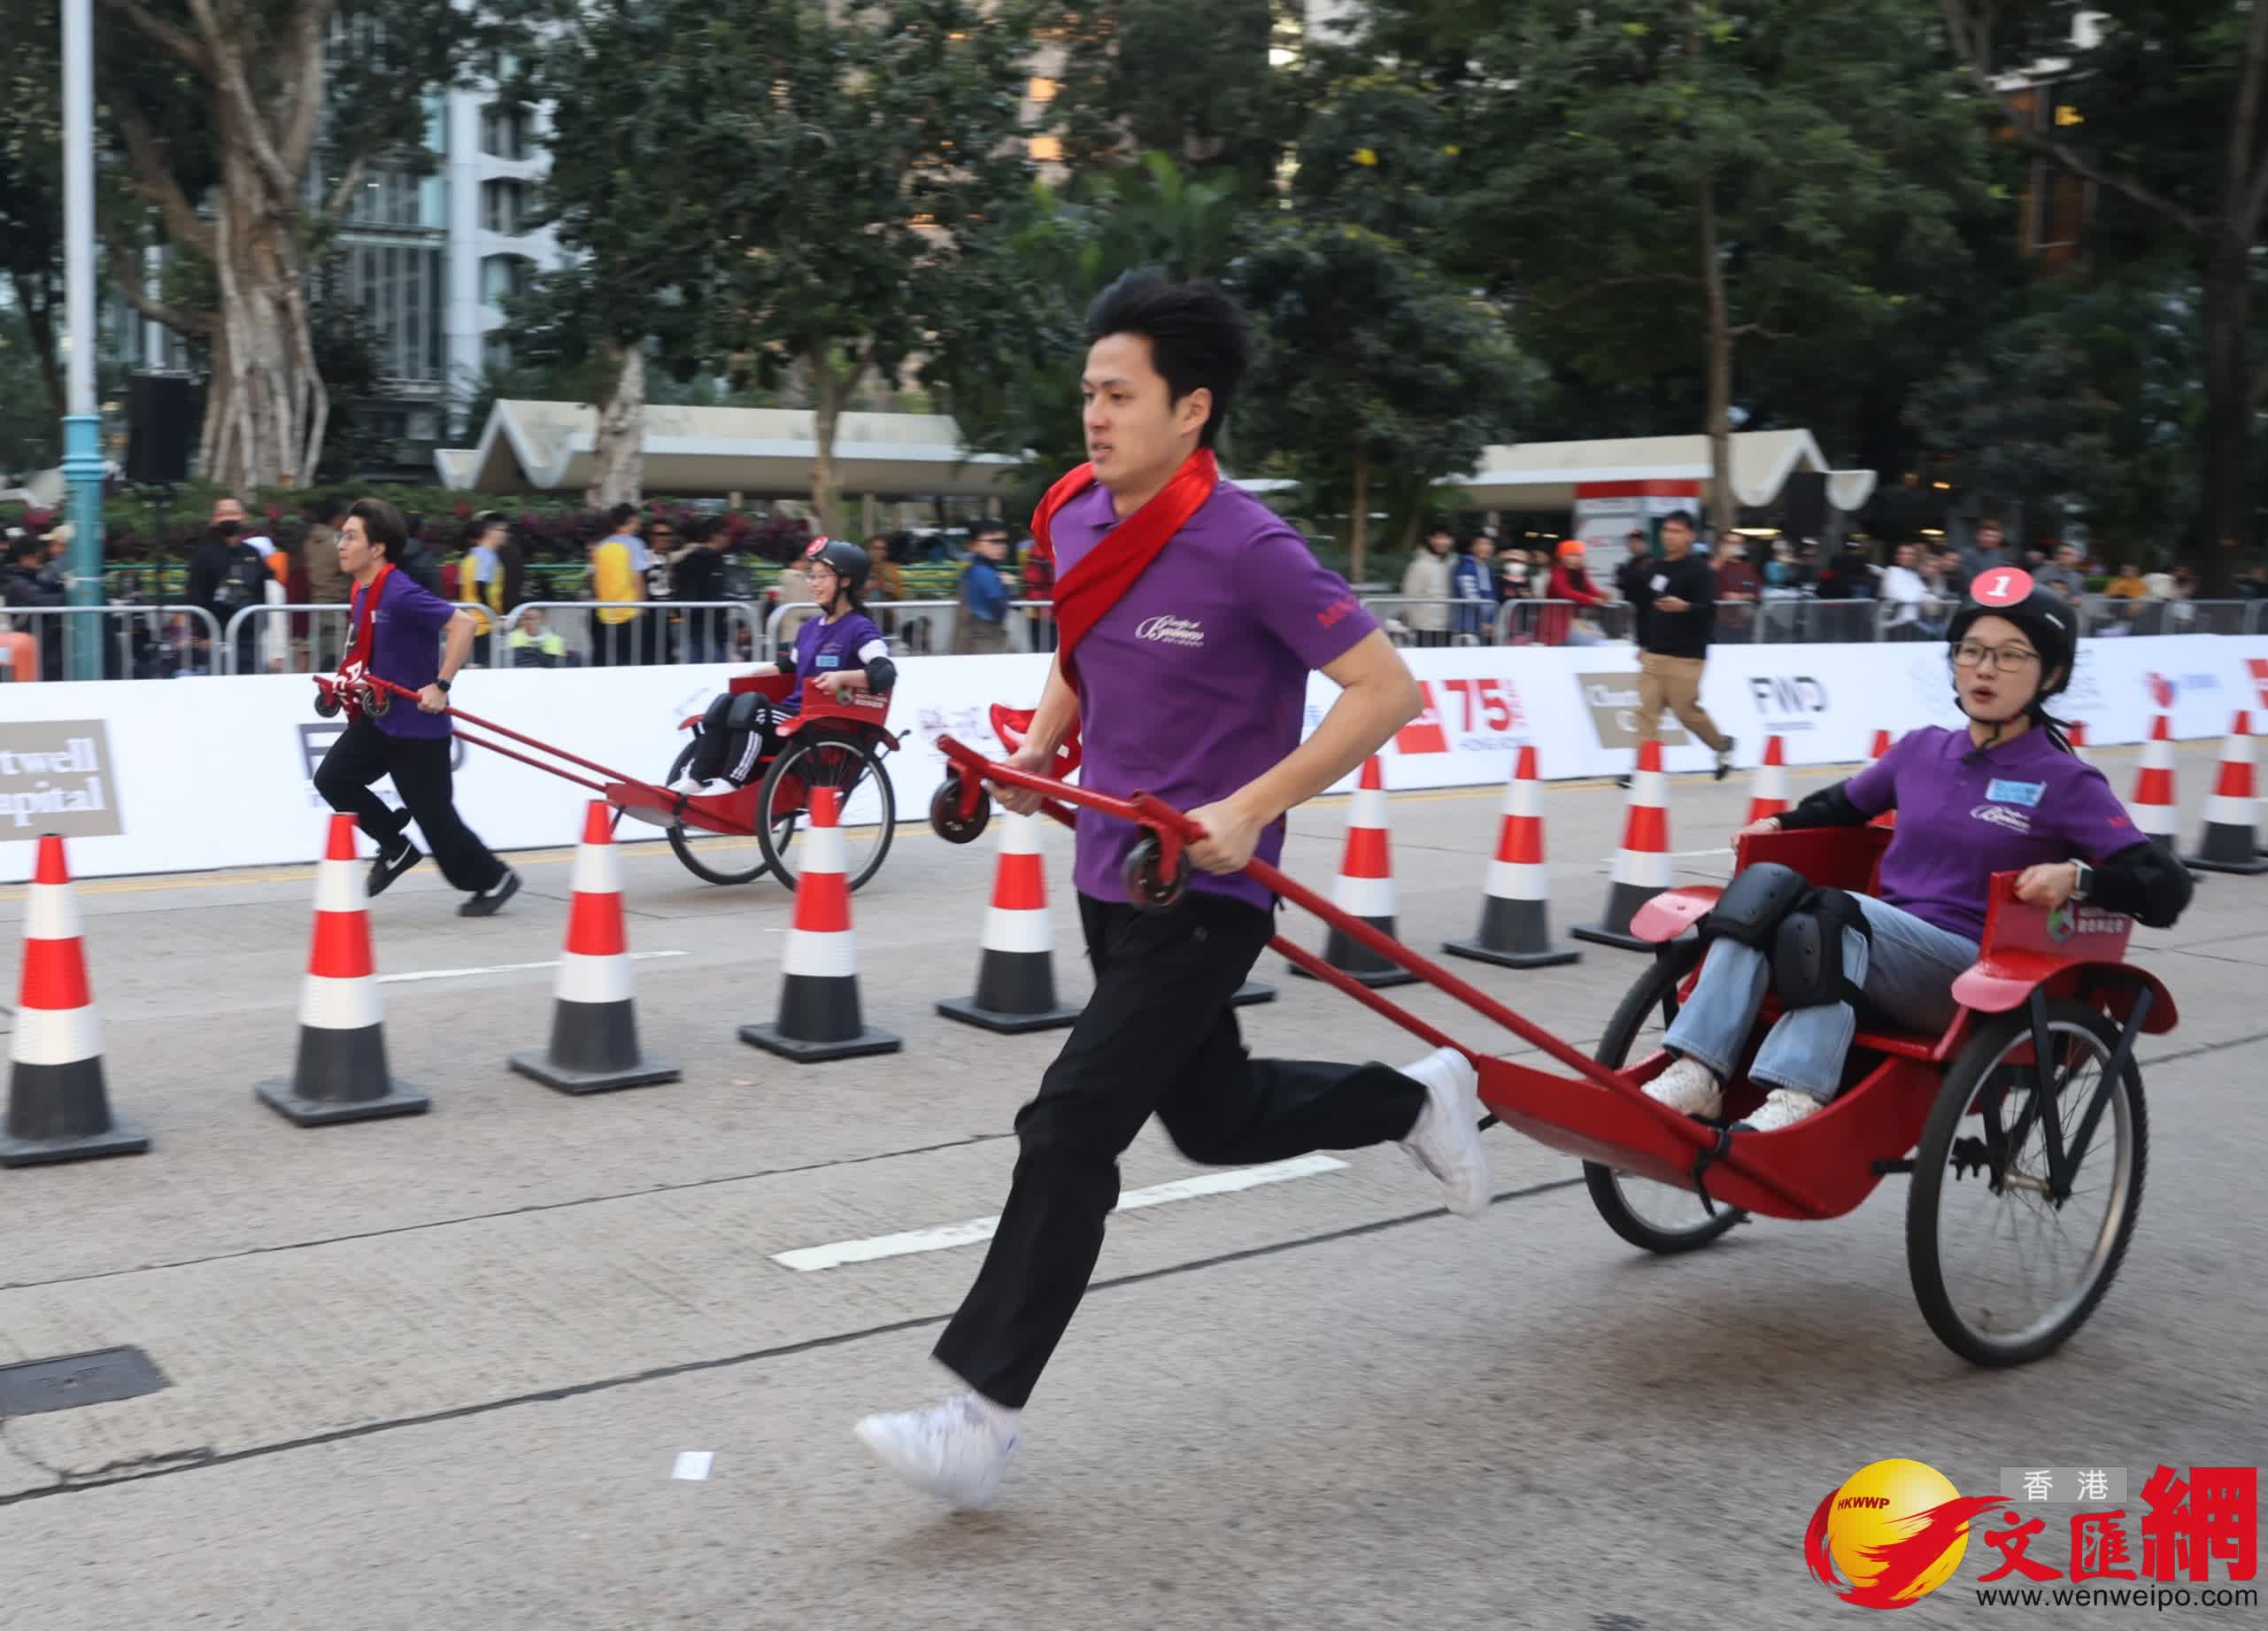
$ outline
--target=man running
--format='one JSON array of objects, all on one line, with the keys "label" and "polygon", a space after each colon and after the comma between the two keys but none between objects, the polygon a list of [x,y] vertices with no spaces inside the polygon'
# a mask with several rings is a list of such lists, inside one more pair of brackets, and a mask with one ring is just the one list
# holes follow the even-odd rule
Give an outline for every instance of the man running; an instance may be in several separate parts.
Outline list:
[{"label": "man running", "polygon": [[[1076,725],[1082,734],[1084,786],[1119,796],[1146,789],[1189,814],[1207,836],[1192,847],[1193,888],[1170,910],[1140,911],[1128,902],[1120,871],[1138,830],[1090,811],[1078,816],[1075,882],[1096,989],[1017,1124],[1020,1149],[1007,1203],[977,1280],[934,1352],[967,1389],[933,1409],[864,1418],[856,1433],[881,1459],[919,1488],[963,1505],[991,1496],[1019,1441],[1019,1415],[1087,1288],[1119,1191],[1118,1159],[1153,1113],[1186,1158],[1210,1165],[1246,1164],[1396,1140],[1441,1182],[1453,1212],[1478,1217],[1491,1199],[1470,1062],[1446,1047],[1408,1068],[1246,1058],[1230,1001],[1274,931],[1272,895],[1240,873],[1247,860],[1281,855],[1285,814],[1354,770],[1422,707],[1416,682],[1344,581],[1319,566],[1302,537],[1248,494],[1218,479],[1212,448],[1249,359],[1245,317],[1219,289],[1130,274],[1101,294],[1089,313],[1084,424],[1090,464],[1056,484],[1033,521],[1038,545],[1054,555],[1061,648],[1028,737],[1009,763],[1044,775]],[[1319,667],[1342,691],[1310,738],[1300,742],[1308,672]],[[1004,792],[1003,804],[1029,813],[1037,799]]]},{"label": "man running", "polygon": [[1660,740],[1660,716],[1665,706],[1688,730],[1715,752],[1715,779],[1723,780],[1731,769],[1735,742],[1716,725],[1701,704],[1700,694],[1715,613],[1716,577],[1708,558],[1693,553],[1694,525],[1690,513],[1680,510],[1664,518],[1660,529],[1664,557],[1648,570],[1631,574],[1629,592],[1635,612],[1640,655],[1639,741],[1642,744]]},{"label": "man running", "polygon": [[[365,499],[350,506],[336,545],[340,565],[352,583],[349,661],[366,663],[368,673],[416,694],[415,706],[395,695],[383,715],[362,715],[333,743],[313,778],[317,790],[335,810],[356,814],[360,828],[381,846],[369,876],[367,893],[376,897],[422,857],[406,831],[414,819],[450,884],[471,895],[459,908],[460,916],[486,916],[498,911],[520,888],[519,876],[487,849],[464,822],[452,803],[451,724],[444,712],[451,681],[468,656],[475,629],[471,616],[423,589],[396,566],[408,537],[400,513],[382,499]],[[390,776],[405,808],[393,810],[371,791],[371,784]],[[446,649],[436,653],[437,637],[446,634]]]}]

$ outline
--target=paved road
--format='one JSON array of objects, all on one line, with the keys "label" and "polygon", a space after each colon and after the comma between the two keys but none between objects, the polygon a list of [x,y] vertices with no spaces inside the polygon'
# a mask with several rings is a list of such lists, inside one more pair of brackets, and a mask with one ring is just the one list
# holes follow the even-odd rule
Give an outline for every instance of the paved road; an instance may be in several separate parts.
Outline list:
[{"label": "paved road", "polygon": [[[945,1515],[879,1473],[847,1434],[854,1414],[928,1395],[928,1347],[976,1265],[970,1246],[796,1273],[773,1254],[980,1219],[998,1210],[1014,1148],[1006,1132],[1058,1039],[995,1039],[936,1018],[930,1005],[969,985],[991,859],[912,830],[856,907],[868,1013],[908,1040],[900,1056],[796,1070],[739,1045],[735,1026],[771,1016],[788,899],[775,885],[707,889],[652,844],[628,853],[630,934],[637,965],[641,1024],[683,1082],[589,1100],[557,1096],[502,1068],[548,1034],[549,970],[565,921],[566,854],[522,857],[529,887],[504,917],[469,924],[427,870],[376,903],[377,951],[384,989],[396,1070],[435,1095],[430,1117],[303,1132],[253,1102],[251,1084],[289,1070],[312,886],[304,869],[81,885],[114,1099],[156,1137],[147,1158],[1,1174],[0,1362],[138,1345],[172,1383],[149,1397],[0,1423],[0,1623],[53,1631],[138,1625],[517,1631],[658,1627],[1537,1627],[1616,1631],[1859,1624],[1805,1573],[1801,1533],[1818,1498],[1865,1461],[1911,1455],[1983,1491],[2007,1465],[2260,1464],[2264,1449],[2261,1160],[2268,1126],[2257,1051],[2268,1039],[2268,880],[2213,880],[2177,931],[2138,937],[2183,1004],[2182,1028],[2144,1046],[2155,1140],[2143,1223],[2124,1275],[2089,1329],[2045,1366],[1986,1374],[1954,1360],[1917,1315],[1902,1257],[1904,1181],[1833,1224],[1754,1226],[1686,1259],[1646,1259],[1607,1233],[1565,1158],[1493,1132],[1499,1204],[1479,1225],[1454,1220],[1397,1151],[1115,1219],[1097,1287],[1027,1418],[1027,1446],[992,1511]],[[1470,930],[1496,820],[1490,793],[1393,800],[1403,930],[1422,947]],[[1280,1000],[1244,1015],[1256,1049],[1400,1060],[1418,1050],[1356,1005],[1277,971]],[[1527,974],[1460,969],[1574,1040],[1593,1042],[1639,958],[1592,947],[1579,965]],[[1619,794],[1587,785],[1547,793],[1557,924],[1594,911],[1619,825]],[[1746,789],[1679,780],[1671,820],[1681,876],[1721,877]],[[1979,1610],[1967,1587],[1993,1559],[1976,1543],[1955,1585],[1914,1611],[1920,1623],[2134,1624],[2138,1610]],[[1344,808],[1324,804],[1295,818],[1291,869],[1328,882]],[[1153,1133],[1126,1161],[1130,1191],[1193,1175]],[[1061,834],[1051,856],[1059,948],[1075,944]],[[1411,1004],[1477,1041],[1484,1027],[1423,990]],[[2207,745],[2180,763],[2193,816],[2210,780]],[[0,891],[7,992],[23,906]],[[2171,1613],[2167,1622],[2261,1624],[2257,1609]],[[683,1451],[713,1456],[706,1480],[672,1477]],[[1084,970],[1059,949],[1059,977],[1082,994]]]}]

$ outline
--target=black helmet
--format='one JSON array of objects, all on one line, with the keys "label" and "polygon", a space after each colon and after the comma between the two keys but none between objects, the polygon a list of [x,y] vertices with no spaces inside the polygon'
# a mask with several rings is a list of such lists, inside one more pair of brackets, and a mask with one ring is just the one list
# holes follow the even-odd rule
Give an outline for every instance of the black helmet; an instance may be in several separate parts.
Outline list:
[{"label": "black helmet", "polygon": [[2030,575],[2019,569],[1994,567],[1979,575],[1948,630],[1948,660],[1964,639],[1971,627],[1982,616],[1997,616],[2017,626],[2037,646],[2042,667],[2039,688],[2025,710],[2036,722],[2053,726],[2056,723],[2046,712],[2044,704],[2071,684],[2077,657],[2078,622],[2076,613],[2059,595],[2036,587]]},{"label": "black helmet", "polygon": [[842,580],[850,594],[856,597],[861,594],[869,572],[869,559],[865,549],[846,540],[821,536],[813,539],[805,550],[805,557],[810,563],[825,565]]}]

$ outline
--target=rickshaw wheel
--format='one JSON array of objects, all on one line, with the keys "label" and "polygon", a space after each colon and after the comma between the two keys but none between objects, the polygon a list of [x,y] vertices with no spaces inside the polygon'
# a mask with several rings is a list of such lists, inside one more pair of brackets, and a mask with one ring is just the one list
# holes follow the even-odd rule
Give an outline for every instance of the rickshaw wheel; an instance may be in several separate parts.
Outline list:
[{"label": "rickshaw wheel", "polygon": [[946,841],[960,846],[972,842],[988,827],[991,808],[990,795],[980,793],[974,813],[964,816],[960,808],[964,785],[959,769],[949,769],[930,800],[930,818],[933,830]]},{"label": "rickshaw wheel", "polygon": [[[745,857],[749,852],[740,846],[748,840],[736,840],[723,835],[708,835],[706,839],[678,823],[664,830],[672,850],[687,870],[704,881],[719,885],[745,885],[762,877],[771,865],[759,847],[750,866],[736,867],[719,864],[722,856]],[[675,759],[662,782],[674,782],[688,772],[698,745],[698,739],[688,741]],[[706,852],[696,846],[706,840],[718,846]]]},{"label": "rickshaw wheel", "polygon": [[[1917,1147],[1907,1217],[1908,1264],[1917,1302],[1932,1329],[1951,1350],[1981,1367],[2004,1367],[2032,1362],[2056,1350],[2087,1321],[2117,1275],[2137,1222],[2148,1156],[2148,1118],[2140,1071],[2131,1058],[2115,1082],[2065,1202],[2056,1202],[2047,1187],[2046,1134],[2033,1104],[2039,1092],[2033,1064],[2009,1063],[2032,1044],[2027,1008],[1990,1019],[1956,1059],[1934,1100]],[[2059,1057],[2051,1098],[2065,1148],[2102,1086],[2119,1032],[2114,1022],[2092,1005],[2069,999],[2050,999],[2046,1021]],[[1958,1260],[1981,1247],[2002,1272],[2021,1277],[2023,1291],[1986,1290]],[[2060,1275],[2070,1264],[2070,1285],[2032,1291],[2035,1275]]]},{"label": "rickshaw wheel", "polygon": [[392,699],[391,694],[374,684],[366,683],[362,688],[362,706],[365,712],[374,716],[382,716],[390,710]]},{"label": "rickshaw wheel", "polygon": [[328,719],[336,717],[342,710],[342,705],[336,695],[331,690],[319,690],[314,705],[314,710],[319,717]]},{"label": "rickshaw wheel", "polygon": [[[1709,1244],[1747,1217],[1745,1213],[1720,1205],[1712,1217],[1693,1190],[1679,1189],[1624,1173],[1604,1163],[1584,1162],[1585,1180],[1596,1210],[1610,1228],[1626,1242],[1658,1255],[1677,1255]],[[1657,1018],[1663,1032],[1676,1014],[1678,987],[1698,962],[1702,949],[1697,939],[1686,936],[1662,947],[1619,1004],[1593,1055],[1601,1064],[1618,1070],[1627,1063],[1641,1035]]]},{"label": "rickshaw wheel", "polygon": [[1162,910],[1178,903],[1186,892],[1191,873],[1187,847],[1181,849],[1174,874],[1169,878],[1161,875],[1159,846],[1154,837],[1145,832],[1130,853],[1122,866],[1122,879],[1131,904],[1142,910]]},{"label": "rickshaw wheel", "polygon": [[[776,754],[763,780],[759,800],[758,838],[770,867],[782,884],[793,890],[798,878],[785,857],[798,828],[807,823],[808,789],[814,786],[833,787],[839,792],[845,815],[854,791],[871,780],[880,799],[879,819],[862,859],[850,835],[868,831],[865,825],[845,828],[849,890],[854,893],[876,874],[889,853],[895,830],[894,789],[872,742],[824,734],[815,738],[796,737]],[[805,790],[783,799],[783,785]]]}]

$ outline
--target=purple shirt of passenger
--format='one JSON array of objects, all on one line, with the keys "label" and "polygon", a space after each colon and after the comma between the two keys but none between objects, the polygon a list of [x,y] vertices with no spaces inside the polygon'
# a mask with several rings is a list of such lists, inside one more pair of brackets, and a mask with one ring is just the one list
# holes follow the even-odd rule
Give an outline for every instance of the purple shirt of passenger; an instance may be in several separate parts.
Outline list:
[{"label": "purple shirt of passenger", "polygon": [[[440,635],[454,614],[454,607],[422,588],[403,570],[385,572],[373,615],[370,669],[377,676],[415,693],[437,679],[442,653]],[[387,711],[372,718],[377,728],[390,735],[409,739],[450,737],[452,724],[447,714],[425,714],[408,698],[392,696]],[[352,591],[348,636],[351,641],[366,590],[358,585]]]},{"label": "purple shirt of passenger", "polygon": [[849,610],[829,623],[813,616],[798,629],[793,646],[796,684],[782,704],[782,713],[791,714],[798,712],[806,683],[823,674],[862,669],[869,658],[885,655],[888,648],[880,630],[866,615]]},{"label": "purple shirt of passenger", "polygon": [[2095,864],[2142,838],[2102,772],[2057,747],[2037,725],[2012,740],[1979,752],[1965,730],[1921,728],[1901,738],[1886,755],[1848,780],[1844,790],[1851,803],[1871,818],[1890,808],[1899,812],[1896,831],[1880,865],[1878,897],[1940,928],[1973,939],[1981,939],[1991,875],[2079,859]]},{"label": "purple shirt of passenger", "polygon": [[[1081,688],[1082,785],[1119,798],[1146,791],[1183,811],[1222,800],[1275,767],[1301,741],[1308,672],[1335,661],[1377,626],[1341,577],[1321,566],[1300,535],[1243,490],[1223,481],[1125,594],[1091,630],[1076,651]],[[1132,824],[1084,809],[1078,816],[1074,882],[1080,893],[1104,902],[1127,900],[1120,869],[1139,835]],[[1099,484],[1066,505],[1052,521],[1059,584],[1118,522],[1109,493]],[[1218,877],[1198,872],[1192,887],[1272,908],[1272,893],[1243,874]],[[1261,832],[1255,856],[1273,864],[1281,855],[1284,829],[1280,820]]]}]

